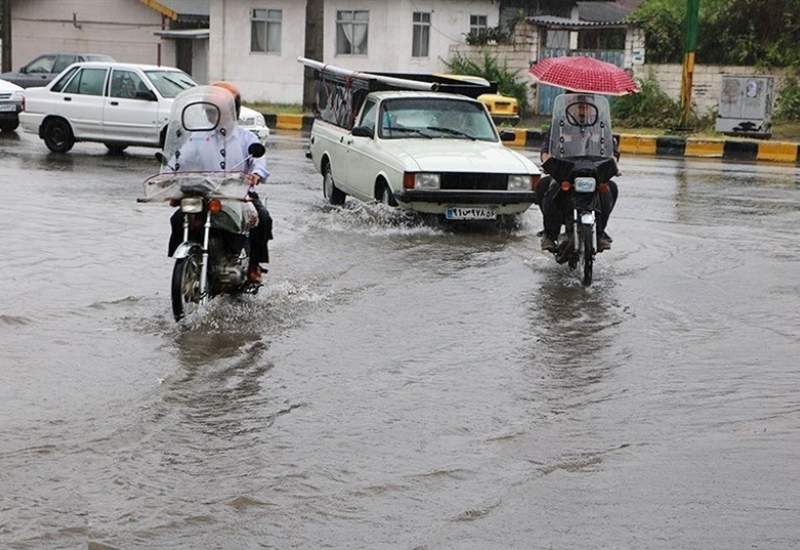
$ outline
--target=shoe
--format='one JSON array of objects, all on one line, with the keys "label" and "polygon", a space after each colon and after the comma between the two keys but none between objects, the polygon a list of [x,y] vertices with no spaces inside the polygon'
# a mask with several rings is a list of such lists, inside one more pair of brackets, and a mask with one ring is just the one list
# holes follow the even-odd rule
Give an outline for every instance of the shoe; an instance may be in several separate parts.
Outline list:
[{"label": "shoe", "polygon": [[551,238],[544,234],[541,239],[541,249],[544,251],[555,252],[556,248],[556,244]]},{"label": "shoe", "polygon": [[598,238],[597,242],[598,252],[603,252],[601,251],[607,250],[611,248],[611,242],[605,234],[604,234]]},{"label": "shoe", "polygon": [[261,267],[257,264],[253,264],[249,266],[247,276],[248,282],[256,284],[261,284],[261,278],[262,272]]},{"label": "shoe", "polygon": [[613,239],[607,232],[603,231],[601,237],[605,239],[609,242],[613,242]]}]

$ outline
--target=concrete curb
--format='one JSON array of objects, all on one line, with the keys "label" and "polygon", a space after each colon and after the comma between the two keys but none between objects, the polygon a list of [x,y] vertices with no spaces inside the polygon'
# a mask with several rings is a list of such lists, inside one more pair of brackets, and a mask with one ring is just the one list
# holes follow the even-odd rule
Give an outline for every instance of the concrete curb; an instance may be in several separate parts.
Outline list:
[{"label": "concrete curb", "polygon": [[285,114],[263,113],[267,126],[274,129],[299,130],[310,130],[314,120],[314,115]]},{"label": "concrete curb", "polygon": [[[765,161],[800,164],[800,144],[787,142],[752,141],[703,138],[688,138],[677,136],[662,136],[627,134],[615,134],[619,141],[619,152],[625,154],[639,154],[676,157],[715,158],[740,161]],[[263,113],[266,123],[270,128],[290,130],[310,130],[314,120],[313,115],[279,114]],[[539,130],[512,128],[501,129],[515,133],[515,140],[506,144],[512,147],[539,149],[545,134]]]}]

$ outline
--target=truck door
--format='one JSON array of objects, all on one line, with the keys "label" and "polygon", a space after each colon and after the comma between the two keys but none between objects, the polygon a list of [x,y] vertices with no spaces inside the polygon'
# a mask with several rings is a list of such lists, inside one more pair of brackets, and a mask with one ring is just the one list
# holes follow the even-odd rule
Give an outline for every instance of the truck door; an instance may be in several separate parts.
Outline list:
[{"label": "truck door", "polygon": [[357,137],[352,134],[345,136],[345,143],[349,145],[347,168],[348,172],[347,178],[352,188],[351,193],[366,201],[374,199],[374,191],[375,179],[381,168],[375,158],[376,148],[375,134],[378,106],[376,100],[368,99],[363,106],[359,120],[356,126],[367,128],[372,131],[373,137]]}]

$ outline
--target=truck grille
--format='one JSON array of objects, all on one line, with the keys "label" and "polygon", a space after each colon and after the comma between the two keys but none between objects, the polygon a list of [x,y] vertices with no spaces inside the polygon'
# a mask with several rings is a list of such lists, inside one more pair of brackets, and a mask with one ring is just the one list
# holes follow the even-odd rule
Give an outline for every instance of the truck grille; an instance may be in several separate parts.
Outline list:
[{"label": "truck grille", "polygon": [[440,188],[443,190],[507,190],[507,174],[482,173],[442,173],[440,181]]},{"label": "truck grille", "polygon": [[10,92],[8,93],[0,93],[0,100],[7,100],[11,98],[11,94]]}]

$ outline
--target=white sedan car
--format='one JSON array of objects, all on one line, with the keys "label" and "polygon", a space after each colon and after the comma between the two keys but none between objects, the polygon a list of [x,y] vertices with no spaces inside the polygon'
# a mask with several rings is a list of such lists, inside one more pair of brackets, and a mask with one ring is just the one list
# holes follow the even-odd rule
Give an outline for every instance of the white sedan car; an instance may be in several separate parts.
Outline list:
[{"label": "white sedan car", "polygon": [[[51,151],[61,153],[69,151],[77,141],[103,142],[112,153],[119,153],[129,146],[162,147],[173,98],[183,90],[197,85],[188,75],[178,69],[160,66],[126,64],[113,62],[87,62],[71,65],[46,87],[25,90],[26,108],[18,117],[24,129],[40,136]],[[257,135],[262,142],[270,135],[261,114],[242,107],[243,126]]]},{"label": "white sedan car", "polygon": [[16,129],[19,124],[18,114],[24,109],[24,101],[23,88],[5,80],[0,80],[0,131],[12,131]]}]

